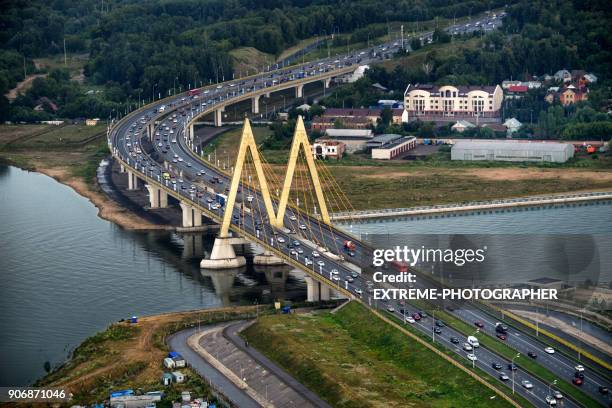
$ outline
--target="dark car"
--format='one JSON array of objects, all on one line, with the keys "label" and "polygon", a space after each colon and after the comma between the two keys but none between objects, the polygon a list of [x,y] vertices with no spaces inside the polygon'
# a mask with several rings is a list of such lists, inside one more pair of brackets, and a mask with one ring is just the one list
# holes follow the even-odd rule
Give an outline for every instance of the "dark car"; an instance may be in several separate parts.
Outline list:
[{"label": "dark car", "polygon": [[608,387],[604,386],[599,386],[598,390],[601,394],[606,395],[610,392],[609,391]]},{"label": "dark car", "polygon": [[535,352],[531,351],[530,351],[526,354],[528,354],[528,356],[534,359],[538,358],[537,357],[537,354]]},{"label": "dark car", "polygon": [[584,373],[577,371],[574,373],[574,377],[577,378],[583,379],[585,378]]},{"label": "dark car", "polygon": [[583,384],[583,380],[579,378],[573,378],[572,381],[573,384],[579,386],[581,386]]},{"label": "dark car", "polygon": [[416,313],[412,314],[413,319],[416,321],[420,321],[421,319],[421,317],[419,313]]},{"label": "dark car", "polygon": [[439,327],[435,327],[437,328],[434,328],[434,332],[437,334],[441,334],[442,332],[442,331]]},{"label": "dark car", "polygon": [[506,340],[507,338],[507,336],[505,334],[499,333],[496,336],[501,340]]},{"label": "dark car", "polygon": [[518,368],[515,364],[511,363],[507,363],[509,364],[507,365],[508,369],[513,370],[511,371],[516,371]]},{"label": "dark car", "polygon": [[497,362],[493,362],[492,365],[493,368],[497,370],[498,370],[502,369],[502,365],[501,364]]},{"label": "dark car", "polygon": [[458,344],[459,343],[459,339],[456,337],[451,337],[450,340],[450,342],[454,344]]},{"label": "dark car", "polygon": [[440,320],[436,320],[435,325],[438,327],[443,327],[445,326],[443,322]]},{"label": "dark car", "polygon": [[484,327],[484,325],[481,321],[477,321],[474,323],[477,327],[482,328]]}]

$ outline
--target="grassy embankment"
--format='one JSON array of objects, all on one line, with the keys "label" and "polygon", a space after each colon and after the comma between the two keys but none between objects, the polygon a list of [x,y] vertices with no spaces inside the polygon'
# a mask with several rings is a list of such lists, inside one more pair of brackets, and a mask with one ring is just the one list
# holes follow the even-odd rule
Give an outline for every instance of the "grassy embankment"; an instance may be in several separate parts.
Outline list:
[{"label": "grassy embankment", "polygon": [[64,172],[71,176],[81,178],[88,183],[93,183],[97,166],[100,160],[108,154],[105,135],[107,129],[102,123],[96,126],[74,125],[69,124],[64,126],[44,125],[0,125],[0,160],[15,164],[21,167],[34,170],[54,170]]},{"label": "grassy embankment", "polygon": [[[461,162],[451,161],[449,152],[439,152],[425,160],[384,162],[372,160],[363,155],[351,155],[338,162],[327,160],[326,165],[344,192],[350,192],[351,205],[356,209],[405,207],[434,204],[461,202],[568,192],[612,189],[612,158],[601,155],[595,160],[589,157],[580,156],[565,164],[522,164],[502,162]],[[217,159],[234,164],[242,129],[233,129],[216,138],[206,151],[211,152],[217,148]],[[271,163],[277,180],[283,179],[288,157],[288,150],[262,151],[266,160]],[[271,135],[271,131],[266,127],[252,127],[258,145]],[[271,183],[273,188],[281,186]]]},{"label": "grassy embankment", "polygon": [[169,387],[162,387],[161,376],[164,371],[162,362],[168,351],[164,339],[170,334],[198,323],[207,324],[234,319],[251,317],[256,313],[253,306],[244,307],[172,313],[141,318],[137,324],[115,323],[84,341],[74,352],[70,360],[37,382],[36,386],[67,388],[74,394],[73,404],[91,404],[95,402],[101,402],[108,397],[110,391],[129,388],[145,392],[163,389],[167,394],[163,406],[170,406],[169,403],[180,397],[180,392],[187,389],[196,395],[213,400],[211,392],[200,376],[188,368],[181,369],[187,376],[187,381],[183,384],[175,384]]},{"label": "grassy embankment", "polygon": [[[307,315],[280,315],[260,317],[259,321],[243,333],[250,343],[335,407],[382,406],[447,407],[462,406],[479,407],[493,407],[510,406],[507,402],[497,397],[493,398],[493,392],[422,345],[413,341],[369,312],[360,304],[353,302],[334,314],[326,313]],[[528,406],[528,401],[518,400],[521,405]],[[486,377],[487,381],[496,384],[494,379]]]}]

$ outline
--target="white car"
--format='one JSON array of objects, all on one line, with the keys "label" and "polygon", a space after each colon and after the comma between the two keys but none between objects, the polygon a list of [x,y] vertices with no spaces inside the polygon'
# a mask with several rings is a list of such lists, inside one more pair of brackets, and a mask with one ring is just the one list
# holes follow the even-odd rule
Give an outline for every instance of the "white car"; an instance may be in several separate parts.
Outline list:
[{"label": "white car", "polygon": [[410,316],[406,316],[405,321],[412,324],[416,323],[415,319],[414,318]]},{"label": "white car", "polygon": [[468,343],[464,343],[463,345],[463,349],[466,351],[472,351],[473,349],[473,347]]},{"label": "white car", "polygon": [[305,257],[304,263],[306,266],[310,265],[314,264],[313,263],[310,259],[306,258]]},{"label": "white car", "polygon": [[582,365],[579,365],[575,366],[575,371],[580,372],[584,372],[585,370],[584,366]]},{"label": "white car", "polygon": [[337,275],[333,275],[332,278],[333,281],[339,281],[339,277]]},{"label": "white car", "polygon": [[293,250],[291,250],[290,253],[291,255],[296,256],[298,255],[297,251]]},{"label": "white car", "polygon": [[543,350],[548,354],[554,354],[555,352],[554,348],[550,347],[547,347]]},{"label": "white car", "polygon": [[283,243],[285,242],[285,239],[283,237],[279,236],[277,239],[278,242]]},{"label": "white car", "polygon": [[297,219],[297,217],[293,215],[288,218],[292,221],[296,221]]},{"label": "white car", "polygon": [[354,292],[355,290],[355,294],[356,293],[360,295],[364,292],[359,288],[355,288]]},{"label": "white car", "polygon": [[306,225],[302,224],[299,226],[300,231],[301,230],[305,230],[307,229]]},{"label": "white car", "polygon": [[339,271],[336,269],[332,269],[330,272],[335,275],[339,274]]},{"label": "white car", "polygon": [[467,358],[471,361],[477,361],[477,358],[475,354],[471,353],[469,353],[468,355],[467,353]]},{"label": "white car", "polygon": [[313,251],[312,254],[312,256],[316,258],[317,257],[321,256],[320,255],[317,251]]},{"label": "white car", "polygon": [[322,260],[320,260],[316,263],[320,266],[324,266],[325,264],[326,263]]},{"label": "white car", "polygon": [[553,396],[549,395],[545,397],[547,404],[551,406],[555,406],[557,405],[557,401],[556,400]]},{"label": "white car", "polygon": [[527,389],[531,389],[533,388],[533,384],[528,380],[525,380],[521,381],[522,386]]},{"label": "white car", "polygon": [[391,306],[389,306],[388,308],[387,306],[387,311],[388,311],[392,313],[396,310]]}]

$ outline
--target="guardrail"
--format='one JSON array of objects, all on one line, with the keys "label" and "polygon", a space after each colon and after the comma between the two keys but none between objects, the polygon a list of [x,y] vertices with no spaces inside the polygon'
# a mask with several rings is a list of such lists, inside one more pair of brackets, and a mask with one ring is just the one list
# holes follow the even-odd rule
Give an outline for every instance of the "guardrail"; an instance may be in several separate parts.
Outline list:
[{"label": "guardrail", "polygon": [[526,206],[531,206],[541,204],[557,204],[583,201],[604,200],[612,199],[612,192],[591,192],[587,193],[579,193],[559,195],[526,197],[522,198],[506,199],[450,204],[446,204],[405,208],[395,208],[376,210],[367,210],[351,212],[340,212],[331,214],[330,217],[334,220],[365,219],[370,218],[381,218],[401,216],[467,211],[488,209],[507,208]]}]

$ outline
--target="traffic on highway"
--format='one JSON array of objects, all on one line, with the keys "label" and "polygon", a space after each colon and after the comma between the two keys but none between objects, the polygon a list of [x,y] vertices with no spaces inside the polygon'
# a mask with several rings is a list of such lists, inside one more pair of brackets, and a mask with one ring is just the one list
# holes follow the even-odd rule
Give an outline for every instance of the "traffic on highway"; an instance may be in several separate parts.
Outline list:
[{"label": "traffic on highway", "polygon": [[[287,261],[347,295],[360,299],[365,304],[387,312],[395,318],[451,350],[469,365],[483,370],[537,406],[561,405],[578,408],[578,403],[560,393],[554,384],[542,381],[521,368],[519,359],[532,358],[565,381],[570,381],[604,405],[610,405],[609,396],[601,392],[610,382],[587,370],[578,368],[579,362],[559,353],[545,353],[546,344],[527,335],[509,330],[504,341],[521,355],[511,361],[480,345],[469,344],[465,336],[442,321],[407,303],[377,301],[370,295],[375,285],[362,271],[371,261],[371,249],[345,232],[323,223],[320,219],[291,207],[286,209],[284,229],[273,228],[266,217],[261,194],[249,185],[241,184],[236,205],[232,210],[232,230],[281,256]],[[172,196],[197,207],[208,217],[220,222],[226,209],[218,200],[217,194],[227,192],[230,176],[215,166],[202,160],[196,152],[187,130],[196,119],[240,100],[313,81],[346,74],[363,65],[388,57],[402,45],[399,40],[342,56],[337,56],[209,86],[157,101],[127,116],[113,126],[109,134],[109,145],[114,156],[136,172],[141,180],[161,186]],[[482,326],[474,325],[474,338],[485,334],[495,336],[495,322],[491,318],[475,310],[455,309],[452,313],[466,322],[480,322]],[[503,13],[469,23],[452,26],[447,31],[457,34],[477,29],[487,30],[500,26]],[[146,134],[148,123],[155,124],[153,135]],[[354,247],[346,248],[347,240],[354,242]],[[535,353],[537,357],[530,357],[529,352]]]}]

